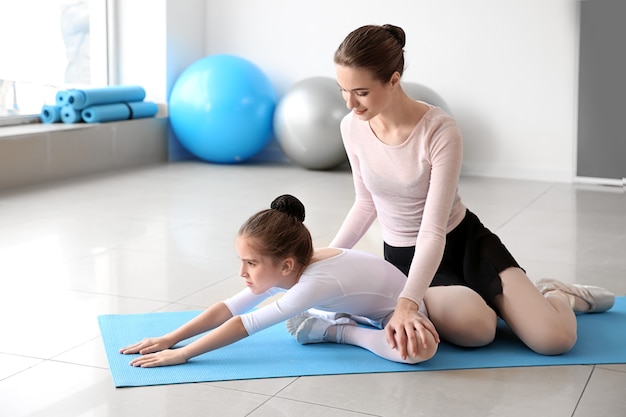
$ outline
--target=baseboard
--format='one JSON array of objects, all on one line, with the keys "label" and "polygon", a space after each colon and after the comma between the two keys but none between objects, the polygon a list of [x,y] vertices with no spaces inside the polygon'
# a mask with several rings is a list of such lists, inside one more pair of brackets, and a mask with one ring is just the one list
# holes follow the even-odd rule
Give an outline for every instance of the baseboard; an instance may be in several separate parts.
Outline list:
[{"label": "baseboard", "polygon": [[574,178],[574,182],[578,184],[595,185],[599,185],[619,187],[623,188],[626,187],[626,179],[597,178],[593,177],[582,177],[578,176]]}]

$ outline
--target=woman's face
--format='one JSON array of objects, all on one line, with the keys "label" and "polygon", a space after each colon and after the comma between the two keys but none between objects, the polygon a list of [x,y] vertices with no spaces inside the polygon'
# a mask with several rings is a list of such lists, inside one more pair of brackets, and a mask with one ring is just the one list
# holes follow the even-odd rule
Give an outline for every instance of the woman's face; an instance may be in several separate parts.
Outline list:
[{"label": "woman's face", "polygon": [[362,120],[370,120],[382,112],[387,106],[391,99],[391,89],[392,85],[391,81],[387,83],[382,83],[373,77],[370,71],[364,69],[351,67],[340,65],[336,65],[337,82],[341,90],[342,94],[347,106],[354,114],[358,118]]},{"label": "woman's face", "polygon": [[282,274],[280,266],[267,257],[260,254],[251,244],[250,238],[243,236],[238,236],[236,240],[236,249],[241,263],[240,270],[240,275],[245,281],[247,287],[255,294],[261,294],[273,287],[278,287],[281,280]]}]

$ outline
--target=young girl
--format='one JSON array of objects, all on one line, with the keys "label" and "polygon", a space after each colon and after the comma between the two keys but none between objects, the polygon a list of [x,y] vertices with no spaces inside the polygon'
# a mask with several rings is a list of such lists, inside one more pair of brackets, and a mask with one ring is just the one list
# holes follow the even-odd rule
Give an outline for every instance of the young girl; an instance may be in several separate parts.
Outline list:
[{"label": "young girl", "polygon": [[[407,278],[395,267],[381,258],[359,251],[331,248],[313,250],[311,235],[303,223],[305,214],[304,207],[298,199],[284,194],[273,201],[270,209],[261,211],[249,218],[239,230],[236,246],[241,263],[240,275],[244,280],[247,288],[230,298],[215,304],[179,328],[161,337],[148,338],[119,350],[124,354],[142,354],[129,363],[136,367],[151,367],[181,364],[196,356],[225,346],[288,319],[287,327],[300,343],[336,342],[360,346],[388,360],[414,364],[431,358],[437,350],[438,339],[433,325],[428,319],[424,308],[414,314],[420,325],[414,336],[420,342],[414,354],[403,357],[386,342],[383,328],[391,316],[398,296]],[[269,297],[279,293],[284,293],[277,300],[256,310],[250,310]],[[206,332],[202,337],[182,347],[172,349],[178,342]],[[357,322],[369,324],[369,328],[357,326]]]},{"label": "young girl", "polygon": [[377,217],[382,227],[385,258],[409,276],[392,316],[385,328],[388,342],[400,351],[402,357],[415,355],[419,346],[415,330],[421,326],[417,312],[425,303],[430,317],[442,339],[463,346],[481,346],[490,343],[494,338],[498,316],[502,317],[525,344],[538,353],[552,355],[567,352],[576,342],[576,312],[602,312],[612,307],[615,296],[602,288],[567,284],[554,280],[543,280],[534,285],[497,236],[490,232],[463,203],[457,190],[462,160],[462,143],[461,134],[454,120],[442,110],[429,104],[409,98],[400,83],[404,67],[405,32],[400,27],[389,25],[367,25],[354,30],[341,43],[334,56],[338,84],[350,111],[341,124],[342,136],[352,170],[356,199],[341,228],[331,243],[332,247],[351,248],[364,234]]}]

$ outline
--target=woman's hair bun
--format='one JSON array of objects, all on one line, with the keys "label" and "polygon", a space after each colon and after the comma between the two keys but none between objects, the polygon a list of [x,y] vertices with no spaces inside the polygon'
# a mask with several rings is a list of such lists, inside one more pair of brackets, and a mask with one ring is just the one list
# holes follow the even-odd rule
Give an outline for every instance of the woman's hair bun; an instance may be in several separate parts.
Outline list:
[{"label": "woman's hair bun", "polygon": [[401,27],[389,24],[385,24],[381,26],[383,28],[393,35],[393,36],[398,42],[403,49],[406,43],[406,35],[404,31]]},{"label": "woman's hair bun", "polygon": [[287,214],[293,216],[301,222],[304,222],[305,216],[305,208],[301,201],[295,197],[289,194],[285,194],[280,196],[273,200],[270,206],[271,209],[274,209]]}]

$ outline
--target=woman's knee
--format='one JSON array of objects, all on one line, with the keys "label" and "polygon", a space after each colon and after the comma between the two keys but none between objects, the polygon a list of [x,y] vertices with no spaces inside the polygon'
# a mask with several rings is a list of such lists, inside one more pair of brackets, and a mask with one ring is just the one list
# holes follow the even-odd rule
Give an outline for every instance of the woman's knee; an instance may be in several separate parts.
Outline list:
[{"label": "woman's knee", "polygon": [[555,301],[544,297],[521,269],[511,268],[502,272],[503,294],[501,298],[496,301],[503,318],[513,330],[518,337],[531,349],[539,354],[550,355],[559,355],[571,350],[577,339],[577,329],[576,318],[570,307],[561,300]]},{"label": "woman's knee", "polygon": [[551,326],[553,327],[543,329],[543,331],[538,331],[535,337],[531,340],[526,341],[527,346],[537,353],[544,355],[558,355],[566,353],[573,348],[577,340],[577,335],[576,331],[562,326]]}]

